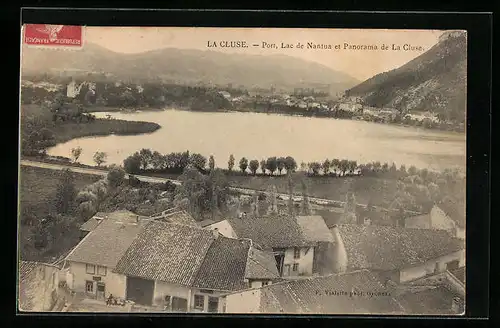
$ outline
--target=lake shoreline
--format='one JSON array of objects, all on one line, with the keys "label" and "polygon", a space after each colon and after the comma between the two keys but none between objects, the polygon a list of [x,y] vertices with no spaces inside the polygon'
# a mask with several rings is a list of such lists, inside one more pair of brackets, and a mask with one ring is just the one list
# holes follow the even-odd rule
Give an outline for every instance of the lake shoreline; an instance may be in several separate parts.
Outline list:
[{"label": "lake shoreline", "polygon": [[115,107],[96,106],[88,108],[86,112],[93,113],[98,113],[107,112],[111,113],[132,114],[144,112],[161,112],[174,110],[179,111],[183,111],[197,113],[249,113],[273,115],[292,117],[298,117],[311,118],[340,120],[365,122],[387,126],[395,126],[405,128],[409,128],[420,129],[425,131],[449,133],[455,133],[459,135],[466,135],[466,131],[459,131],[446,129],[430,128],[422,126],[405,124],[403,123],[391,123],[376,121],[366,120],[353,117],[354,118],[344,117],[335,117],[328,115],[317,115],[313,113],[309,114],[301,113],[293,113],[282,111],[274,111],[250,110],[242,108],[207,110],[195,110],[185,107],[178,106],[174,108],[162,108],[140,107],[136,109],[130,109]]}]

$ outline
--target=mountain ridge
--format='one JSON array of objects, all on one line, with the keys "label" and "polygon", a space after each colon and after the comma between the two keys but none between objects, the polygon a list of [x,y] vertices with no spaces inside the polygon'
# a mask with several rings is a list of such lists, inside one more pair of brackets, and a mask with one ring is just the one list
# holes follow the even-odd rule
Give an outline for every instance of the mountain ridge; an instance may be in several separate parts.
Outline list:
[{"label": "mountain ridge", "polygon": [[449,120],[463,122],[465,118],[466,94],[466,51],[467,47],[465,31],[444,32],[438,43],[422,54],[396,69],[378,74],[346,91],[346,96],[358,97],[366,105],[379,108],[388,107],[399,109],[404,112],[415,111],[429,111],[440,115]]},{"label": "mountain ridge", "polygon": [[83,50],[63,51],[48,49],[23,48],[23,54],[22,67],[23,73],[48,73],[54,70],[77,70],[102,72],[112,74],[119,78],[144,78],[174,80],[185,82],[201,81],[205,83],[242,85],[246,87],[261,87],[268,88],[273,86],[277,88],[312,87],[316,85],[330,85],[335,87],[334,92],[340,92],[360,82],[356,79],[344,72],[335,70],[322,64],[283,54],[271,55],[239,54],[230,54],[209,50],[166,48],[158,49],[137,53],[119,53],[93,43],[87,43]]}]

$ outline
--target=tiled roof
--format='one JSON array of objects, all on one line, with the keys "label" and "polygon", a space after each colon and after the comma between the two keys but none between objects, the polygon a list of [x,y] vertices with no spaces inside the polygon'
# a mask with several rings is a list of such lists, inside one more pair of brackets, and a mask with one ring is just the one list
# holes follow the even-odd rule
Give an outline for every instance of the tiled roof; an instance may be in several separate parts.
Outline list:
[{"label": "tiled roof", "polygon": [[159,221],[150,221],[132,243],[116,266],[114,271],[125,275],[186,285],[192,284],[210,246],[214,239],[211,231],[178,224],[171,224]]},{"label": "tiled roof", "polygon": [[206,219],[198,222],[198,226],[203,227],[205,227],[218,222],[218,221],[213,220],[209,219]]},{"label": "tiled roof", "polygon": [[445,212],[452,220],[456,222],[458,226],[464,228],[466,220],[466,211],[465,204],[461,202],[456,202],[449,197],[447,197],[436,205]]},{"label": "tiled roof", "polygon": [[[405,314],[414,315],[435,315],[460,314],[463,310],[463,298],[461,298],[459,294],[455,293],[445,286],[438,285],[436,286],[426,286],[408,287],[407,291],[397,296],[396,299],[398,302],[404,309]],[[454,297],[459,301],[459,309],[456,311],[452,311],[452,304]]]},{"label": "tiled roof", "polygon": [[94,217],[92,217],[80,226],[80,230],[89,232],[95,229],[101,221],[102,220],[97,219]]},{"label": "tiled roof", "polygon": [[132,243],[140,231],[147,220],[142,220],[137,223],[120,221],[105,219],[78,244],[66,258],[66,260],[71,261],[99,265],[113,268],[118,262],[127,249]]},{"label": "tiled roof", "polygon": [[155,215],[151,217],[152,219],[159,220],[170,223],[174,223],[186,225],[196,226],[198,225],[196,221],[190,214],[185,211],[181,210],[171,211],[173,210],[167,210],[163,212]]},{"label": "tiled roof", "polygon": [[244,281],[244,278],[248,252],[250,245],[249,241],[227,238],[220,235],[210,246],[193,282],[193,286],[198,288],[219,290],[228,291],[241,290],[247,287]]},{"label": "tiled roof", "polygon": [[302,232],[300,227],[295,219],[285,215],[276,215],[276,216],[252,218],[253,217],[248,217],[240,219],[229,219],[228,221],[238,237],[250,239],[257,244],[265,248],[280,248],[302,246],[312,246],[316,244],[307,239]]},{"label": "tiled roof", "polygon": [[297,216],[296,219],[306,239],[310,241],[333,242],[333,237],[324,220],[321,216]]},{"label": "tiled roof", "polygon": [[245,272],[245,278],[250,279],[274,279],[279,278],[279,273],[277,269],[277,265],[273,255],[271,252],[264,251],[251,247],[248,256]]},{"label": "tiled roof", "polygon": [[409,229],[386,226],[346,224],[337,226],[345,246],[348,258],[348,266],[352,269],[357,269],[368,268],[380,270],[389,270],[398,269],[427,261],[465,248],[464,241],[453,237],[445,231],[437,230]]},{"label": "tiled roof", "polygon": [[[289,313],[298,314],[302,313],[319,314],[383,314],[398,313],[401,309],[394,300],[389,292],[382,284],[376,274],[364,270],[338,275],[333,275],[288,281],[269,285],[261,288],[260,313]],[[367,295],[374,292],[387,293],[376,296]],[[358,297],[349,295],[354,291],[358,292]]]},{"label": "tiled roof", "polygon": [[450,270],[451,275],[452,274],[459,280],[463,283],[465,284],[465,280],[466,268],[465,266],[458,268],[454,270]]}]

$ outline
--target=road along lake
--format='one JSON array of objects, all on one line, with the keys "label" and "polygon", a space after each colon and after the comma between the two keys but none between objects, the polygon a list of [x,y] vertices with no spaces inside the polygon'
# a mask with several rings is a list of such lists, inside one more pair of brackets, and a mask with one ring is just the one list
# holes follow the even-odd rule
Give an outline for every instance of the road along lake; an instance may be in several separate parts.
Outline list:
[{"label": "road along lake", "polygon": [[55,146],[48,150],[48,155],[70,157],[72,148],[79,146],[83,149],[79,162],[86,164],[94,164],[92,158],[96,150],[107,153],[107,164],[122,164],[126,157],[143,148],[147,148],[164,153],[188,151],[199,153],[207,157],[211,155],[215,157],[216,166],[226,169],[229,156],[233,154],[236,160],[235,169],[241,157],[260,160],[272,156],[293,156],[299,164],[333,158],[355,160],[359,163],[378,161],[391,164],[412,166],[434,170],[457,167],[463,170],[466,164],[466,141],[465,134],[437,131],[351,120],[289,116],[273,114],[231,112],[227,113],[208,113],[173,110],[126,113],[95,113],[97,117],[104,118],[109,114],[112,118],[126,120],[155,122],[163,127],[154,133],[124,136],[113,135],[96,137],[79,138]]}]

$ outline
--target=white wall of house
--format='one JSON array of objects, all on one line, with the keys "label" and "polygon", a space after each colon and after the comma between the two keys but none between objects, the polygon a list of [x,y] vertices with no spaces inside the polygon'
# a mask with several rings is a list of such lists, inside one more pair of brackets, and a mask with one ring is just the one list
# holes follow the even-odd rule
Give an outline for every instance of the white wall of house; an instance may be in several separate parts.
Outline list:
[{"label": "white wall of house", "polygon": [[[126,294],[126,276],[112,272],[112,268],[106,268],[106,272],[105,275],[97,273],[97,265],[95,274],[87,273],[86,267],[86,263],[73,262],[69,262],[69,272],[71,275],[71,286],[68,281],[68,287],[77,292],[86,292],[86,281],[93,281],[93,277],[100,277],[100,282],[105,283],[105,297],[107,297],[111,294],[116,297],[125,298]],[[94,282],[94,286],[93,290],[95,295],[97,288],[97,282]]]},{"label": "white wall of house", "polygon": [[[300,253],[300,257],[296,259],[294,256],[294,248],[286,248],[283,265],[283,275],[287,277],[287,265],[291,266],[290,267],[290,276],[308,275],[312,275],[313,271],[314,247],[299,247]],[[294,272],[293,268],[294,264],[298,264],[298,270]]]},{"label": "white wall of house", "polygon": [[272,281],[270,280],[252,280],[251,279],[249,288],[259,288],[265,285],[263,284],[266,283],[267,283],[266,285],[271,285],[272,283]]},{"label": "white wall of house", "polygon": [[259,306],[260,308],[261,289],[255,289],[251,290],[245,291],[239,293],[227,295],[225,301],[225,313],[259,313],[260,311]]},{"label": "white wall of house", "polygon": [[190,303],[191,297],[191,289],[190,287],[174,284],[160,281],[156,281],[154,290],[153,303],[155,305],[164,305],[165,296],[170,295],[168,296],[175,297],[183,298],[188,300],[188,309],[192,303]]},{"label": "white wall of house", "polygon": [[455,260],[459,260],[459,267],[465,266],[465,250],[461,250],[456,252],[440,257],[419,265],[407,268],[400,270],[400,282],[405,282],[417,279],[433,273],[435,272],[436,268],[440,271],[445,271],[447,263]]},{"label": "white wall of house", "polygon": [[465,229],[457,226],[456,231],[456,237],[461,239],[465,240]]},{"label": "white wall of house", "polygon": [[[192,291],[191,300],[191,310],[189,311],[196,312],[208,312],[209,301],[210,297],[217,298],[218,302],[218,306],[217,311],[218,313],[223,312],[222,310],[224,303],[223,297],[226,293],[225,292],[215,291],[209,292],[206,290],[194,288]],[[203,300],[203,308],[197,307],[195,301],[196,295],[200,296]]]},{"label": "white wall of house", "polygon": [[228,221],[224,220],[213,224],[206,227],[206,229],[213,230],[217,228],[220,234],[221,234],[226,237],[235,239],[238,237]]}]

